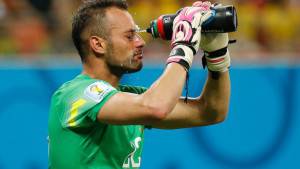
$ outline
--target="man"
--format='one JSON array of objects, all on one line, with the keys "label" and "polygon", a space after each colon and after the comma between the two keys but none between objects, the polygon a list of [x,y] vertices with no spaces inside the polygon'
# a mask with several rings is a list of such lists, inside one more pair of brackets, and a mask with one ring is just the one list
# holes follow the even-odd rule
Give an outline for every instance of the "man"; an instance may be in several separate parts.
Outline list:
[{"label": "man", "polygon": [[[229,54],[227,50],[228,40],[228,34],[219,34],[201,35],[201,24],[212,16],[210,9],[211,3],[196,2],[193,7],[185,7],[176,18],[173,24],[173,35],[171,43],[172,49],[164,73],[147,89],[139,87],[119,85],[119,80],[124,73],[139,71],[142,67],[143,50],[145,43],[138,34],[135,23],[127,10],[126,1],[104,0],[102,1],[88,1],[82,6],[74,17],[72,34],[74,43],[83,62],[83,71],[77,77],[61,86],[53,95],[51,104],[49,120],[49,152],[50,168],[61,169],[94,168],[107,169],[130,168],[139,168],[141,163],[141,155],[143,144],[143,135],[145,126],[154,128],[169,129],[200,126],[218,123],[224,120],[228,109],[230,90],[230,83],[228,69],[230,62]],[[186,102],[180,97],[193,57],[199,49],[199,44],[205,52],[206,63],[209,70],[207,82],[200,97],[191,99]]]}]

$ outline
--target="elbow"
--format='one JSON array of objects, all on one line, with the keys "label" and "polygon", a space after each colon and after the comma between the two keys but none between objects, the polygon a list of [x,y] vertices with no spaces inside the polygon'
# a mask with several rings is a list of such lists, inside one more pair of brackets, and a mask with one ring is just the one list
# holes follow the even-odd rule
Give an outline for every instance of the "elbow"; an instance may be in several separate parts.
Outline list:
[{"label": "elbow", "polygon": [[216,113],[217,114],[215,120],[216,125],[218,123],[224,122],[225,121],[227,117],[228,112],[227,108],[225,111],[225,109],[223,110],[216,110],[215,114]]},{"label": "elbow", "polygon": [[167,116],[168,115],[168,111],[167,111],[164,109],[160,107],[151,107],[149,113],[150,119],[152,119],[152,121],[160,121],[164,120]]},{"label": "elbow", "polygon": [[156,121],[161,121],[165,119],[166,119],[169,114],[174,108],[177,102],[177,101],[165,99],[164,97],[150,97],[149,94],[147,96],[145,93],[139,98],[141,98],[140,102],[142,105],[146,110],[149,121],[158,122]]},{"label": "elbow", "polygon": [[150,106],[151,113],[150,113],[153,119],[158,120],[156,121],[160,121],[166,119],[169,114],[173,109],[174,107],[166,103],[161,102],[159,103],[154,103],[148,106],[149,108]]},{"label": "elbow", "polygon": [[145,103],[144,106],[147,109],[148,119],[152,121],[161,121],[165,119],[172,110],[171,106],[162,102],[153,102],[151,103]]},{"label": "elbow", "polygon": [[209,105],[211,106],[207,106],[205,111],[207,114],[209,118],[208,121],[210,121],[211,124],[215,124],[223,122],[226,120],[228,113],[228,106],[223,106],[217,105],[219,106],[215,106]]}]

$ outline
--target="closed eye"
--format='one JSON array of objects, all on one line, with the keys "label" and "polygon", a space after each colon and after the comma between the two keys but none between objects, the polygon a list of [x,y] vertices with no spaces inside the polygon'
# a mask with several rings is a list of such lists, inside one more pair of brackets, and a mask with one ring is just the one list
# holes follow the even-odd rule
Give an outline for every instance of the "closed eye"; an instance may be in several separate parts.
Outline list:
[{"label": "closed eye", "polygon": [[126,35],[126,37],[129,41],[133,41],[134,39],[134,35],[133,34],[131,35]]}]

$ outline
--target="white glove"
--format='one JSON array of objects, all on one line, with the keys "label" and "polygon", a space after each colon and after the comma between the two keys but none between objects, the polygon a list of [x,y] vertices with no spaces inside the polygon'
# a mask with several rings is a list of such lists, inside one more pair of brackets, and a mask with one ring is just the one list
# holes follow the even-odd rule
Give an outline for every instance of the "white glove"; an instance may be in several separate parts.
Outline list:
[{"label": "white glove", "polygon": [[180,64],[185,67],[187,72],[192,65],[193,57],[198,51],[201,37],[201,24],[212,16],[212,12],[209,10],[210,4],[205,4],[205,6],[190,7],[186,7],[182,9],[176,17],[173,22],[173,31],[171,43],[172,49],[169,57],[167,63],[175,62]]},{"label": "white glove", "polygon": [[228,37],[228,33],[203,33],[202,36],[200,44],[201,49],[204,51],[204,67],[206,63],[208,69],[211,71],[219,72],[223,72],[227,71],[230,66],[230,56],[229,52],[227,48],[229,39]]},{"label": "white glove", "polygon": [[[224,72],[227,71],[230,66],[230,57],[229,52],[227,48],[229,40],[228,35],[228,33],[203,33],[202,36],[200,44],[200,48],[204,51],[203,66],[207,66],[210,71],[220,72]],[[194,3],[194,6],[197,6],[197,3]],[[223,6],[220,4],[216,5],[219,6]]]}]

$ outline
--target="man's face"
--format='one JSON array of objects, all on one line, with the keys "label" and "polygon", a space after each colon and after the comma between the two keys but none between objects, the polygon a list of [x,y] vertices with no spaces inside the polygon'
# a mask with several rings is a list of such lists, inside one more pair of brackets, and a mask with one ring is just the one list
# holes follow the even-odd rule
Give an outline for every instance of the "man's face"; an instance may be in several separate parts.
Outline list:
[{"label": "man's face", "polygon": [[112,71],[119,71],[119,73],[129,73],[139,71],[142,67],[143,52],[143,48],[145,44],[144,40],[138,35],[136,26],[131,15],[127,11],[121,10],[117,8],[109,8],[106,13],[107,29],[109,29],[110,34],[107,40],[107,48],[105,56],[107,64],[110,68],[115,69]]}]

